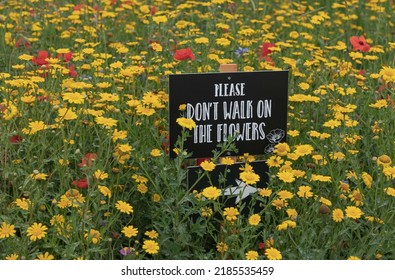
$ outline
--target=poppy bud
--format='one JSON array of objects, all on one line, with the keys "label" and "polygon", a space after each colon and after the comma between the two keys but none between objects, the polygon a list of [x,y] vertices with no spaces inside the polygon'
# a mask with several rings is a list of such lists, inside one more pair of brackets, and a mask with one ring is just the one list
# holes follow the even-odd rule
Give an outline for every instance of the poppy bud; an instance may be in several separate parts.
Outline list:
[{"label": "poppy bud", "polygon": [[325,214],[325,215],[330,213],[330,209],[327,205],[323,204],[322,203],[319,209],[319,213],[321,214]]}]

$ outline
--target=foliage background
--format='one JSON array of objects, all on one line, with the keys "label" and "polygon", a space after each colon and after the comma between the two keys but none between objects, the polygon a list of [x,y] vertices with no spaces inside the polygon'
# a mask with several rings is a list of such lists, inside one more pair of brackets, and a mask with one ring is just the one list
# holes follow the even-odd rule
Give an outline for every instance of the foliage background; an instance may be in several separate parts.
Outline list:
[{"label": "foliage background", "polygon": [[[15,0],[0,4],[0,185],[0,259],[250,259],[394,259],[394,253],[394,134],[394,5],[393,1],[279,1],[236,0],[188,1],[141,1],[133,0],[83,1]],[[188,192],[185,166],[196,164],[181,147],[189,129],[180,136],[178,159],[169,160],[167,142],[168,75],[174,73],[216,72],[223,63],[236,63],[240,71],[290,69],[287,146],[278,147],[271,157],[254,156],[268,160],[270,181],[253,196],[264,208],[255,222],[244,216],[227,214],[219,199],[201,199],[202,194]],[[212,162],[220,163],[221,151],[231,148],[231,143],[226,143],[213,154]],[[35,222],[46,226],[32,234],[43,238],[33,240],[29,234]],[[249,154],[237,160],[245,162],[254,160]],[[205,215],[207,207],[220,215]],[[177,50],[184,50],[184,57],[175,56]],[[128,225],[138,231],[126,234]],[[197,213],[200,217],[195,221],[189,218]],[[353,35],[358,38],[356,47],[352,42]],[[201,176],[210,176],[210,171],[204,171]],[[239,210],[251,205],[239,205]]]}]

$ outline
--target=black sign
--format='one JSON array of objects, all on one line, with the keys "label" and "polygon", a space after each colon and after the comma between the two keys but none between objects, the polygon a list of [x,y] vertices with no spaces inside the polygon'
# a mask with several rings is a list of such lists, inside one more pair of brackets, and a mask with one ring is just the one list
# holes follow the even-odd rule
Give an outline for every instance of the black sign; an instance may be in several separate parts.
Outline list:
[{"label": "black sign", "polygon": [[[207,177],[203,177],[200,181],[198,181],[200,174],[202,174],[203,170],[200,166],[188,167],[188,187],[200,192],[205,188],[213,185],[221,189],[221,194],[220,201],[223,202],[225,207],[234,207],[242,204],[249,205],[254,207],[254,213],[257,213],[263,209],[258,203],[253,204],[251,203],[252,195],[258,192],[258,188],[263,188],[267,187],[269,180],[268,172],[269,170],[265,161],[255,161],[250,163],[253,168],[255,174],[259,175],[260,179],[255,185],[249,185],[243,182],[239,176],[241,172],[240,168],[244,166],[244,163],[237,163],[230,165],[225,165],[221,164],[217,165],[214,170],[210,172],[211,184],[210,182]],[[247,206],[242,213],[243,214],[248,215],[250,210]]]},{"label": "black sign", "polygon": [[247,153],[254,155],[272,152],[274,145],[286,141],[288,92],[288,71],[261,71],[256,72],[207,73],[203,74],[178,74],[169,76],[169,106],[170,156],[174,158],[176,154],[172,151],[182,128],[176,121],[179,117],[185,117],[195,121],[196,127],[190,132],[190,136],[184,144],[184,148],[192,154],[192,158],[211,157],[218,144],[222,143],[231,137],[235,137],[235,143],[239,153],[228,152],[227,155],[240,155]]}]

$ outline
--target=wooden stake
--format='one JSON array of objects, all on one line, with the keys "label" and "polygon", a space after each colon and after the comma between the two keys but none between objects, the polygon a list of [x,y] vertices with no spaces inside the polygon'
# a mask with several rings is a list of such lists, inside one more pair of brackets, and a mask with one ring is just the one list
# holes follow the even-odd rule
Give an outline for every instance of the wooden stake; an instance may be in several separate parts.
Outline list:
[{"label": "wooden stake", "polygon": [[237,64],[221,64],[219,70],[221,72],[237,72]]},{"label": "wooden stake", "polygon": [[[237,64],[221,64],[219,68],[219,71],[222,72],[237,72]],[[219,226],[219,241],[224,243],[225,237],[224,239],[223,226],[221,223]]]}]

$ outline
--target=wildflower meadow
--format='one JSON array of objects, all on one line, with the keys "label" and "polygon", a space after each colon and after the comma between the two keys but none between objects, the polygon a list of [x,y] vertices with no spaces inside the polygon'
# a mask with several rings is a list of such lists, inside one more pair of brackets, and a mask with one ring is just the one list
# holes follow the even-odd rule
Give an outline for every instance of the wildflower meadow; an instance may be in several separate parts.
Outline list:
[{"label": "wildflower meadow", "polygon": [[[118,260],[122,259],[191,260],[345,260],[349,259],[386,260],[395,258],[395,2],[390,0],[303,1],[217,0],[91,0],[71,1],[33,0],[29,1],[12,0],[0,2],[0,260]],[[192,73],[215,73],[225,64],[235,64],[239,72],[288,70],[287,140],[276,144],[270,154],[227,156],[224,151],[235,149],[234,138],[221,142],[210,158],[196,159],[182,144],[192,135],[196,123],[182,115],[186,107],[180,106],[177,122],[182,131],[175,145],[169,146],[169,75]],[[227,167],[240,163],[238,180],[255,189],[248,204],[239,199],[236,205],[227,205],[223,199],[223,185],[227,184],[225,173],[214,179],[213,171],[221,164]],[[212,182],[199,191],[193,189],[188,181],[187,167],[200,166],[198,179]],[[258,183],[261,176],[253,165],[256,160],[264,161],[268,167],[266,184]]]}]

